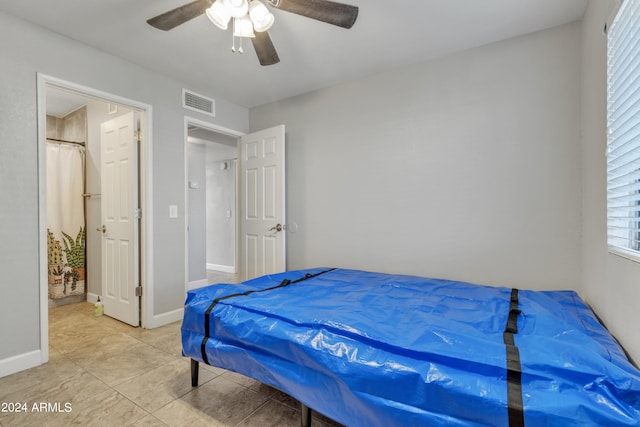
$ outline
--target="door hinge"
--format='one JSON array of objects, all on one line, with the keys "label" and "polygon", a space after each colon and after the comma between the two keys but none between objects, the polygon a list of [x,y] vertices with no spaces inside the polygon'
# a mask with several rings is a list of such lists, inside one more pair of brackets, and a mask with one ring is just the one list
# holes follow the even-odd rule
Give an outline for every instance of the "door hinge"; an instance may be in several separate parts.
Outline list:
[{"label": "door hinge", "polygon": [[141,297],[143,292],[142,290],[142,286],[137,286],[135,289],[135,296],[137,297]]},{"label": "door hinge", "polygon": [[134,211],[134,218],[137,219],[141,219],[141,208],[136,208]]},{"label": "door hinge", "polygon": [[135,140],[139,143],[141,142],[141,131],[139,130],[135,131],[134,132],[134,136]]}]

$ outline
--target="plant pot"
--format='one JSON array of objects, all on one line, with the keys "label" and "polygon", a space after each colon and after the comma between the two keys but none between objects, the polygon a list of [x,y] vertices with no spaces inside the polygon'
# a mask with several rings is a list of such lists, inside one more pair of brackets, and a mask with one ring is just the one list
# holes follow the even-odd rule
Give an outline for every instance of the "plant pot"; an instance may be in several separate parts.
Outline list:
[{"label": "plant pot", "polygon": [[82,267],[78,268],[74,268],[73,271],[77,273],[78,277],[77,281],[84,281],[86,277],[85,274],[85,267]]},{"label": "plant pot", "polygon": [[52,264],[48,266],[48,283],[50,284],[61,283],[62,277],[61,275],[55,275],[54,276],[53,271],[58,271],[62,270],[62,264]]},{"label": "plant pot", "polygon": [[75,284],[75,289],[72,281],[67,282],[65,285],[65,292],[66,296],[73,295],[77,295],[84,294],[85,290],[85,280],[77,280]]},{"label": "plant pot", "polygon": [[64,290],[65,292],[65,287],[61,280],[60,279],[59,283],[49,283],[48,288],[49,294],[49,298],[54,299],[58,299],[63,298],[66,296]]}]

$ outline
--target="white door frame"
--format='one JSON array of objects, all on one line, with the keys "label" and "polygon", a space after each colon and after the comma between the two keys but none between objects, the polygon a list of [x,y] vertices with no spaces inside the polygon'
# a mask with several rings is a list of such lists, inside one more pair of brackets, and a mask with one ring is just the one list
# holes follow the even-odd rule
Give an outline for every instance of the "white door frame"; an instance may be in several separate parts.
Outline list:
[{"label": "white door frame", "polygon": [[[206,130],[225,135],[238,138],[245,135],[246,133],[214,124],[188,116],[184,116],[184,156],[185,162],[184,166],[185,174],[184,178],[185,198],[184,202],[185,210],[185,227],[184,231],[185,245],[185,291],[189,291],[189,253],[188,230],[188,220],[189,216],[188,207],[188,200],[189,192],[187,191],[189,178],[188,173],[188,136],[189,124]],[[236,192],[234,213],[235,217],[235,228],[236,250],[235,257],[237,270],[242,261],[240,258],[239,239],[239,209],[238,186],[236,184]],[[238,183],[238,172],[236,167],[236,183]],[[239,140],[236,147],[239,151]]]},{"label": "white door frame", "polygon": [[141,251],[140,262],[141,279],[144,290],[141,302],[141,322],[143,328],[153,327],[153,250],[152,183],[152,106],[150,105],[43,74],[37,73],[38,158],[39,214],[39,254],[40,300],[40,339],[42,364],[48,361],[48,279],[47,275],[46,182],[46,90],[48,85],[77,92],[83,95],[101,100],[108,103],[120,104],[140,112],[141,131],[142,139],[140,147],[140,157],[139,180],[142,215],[140,227],[141,234],[139,243]]}]

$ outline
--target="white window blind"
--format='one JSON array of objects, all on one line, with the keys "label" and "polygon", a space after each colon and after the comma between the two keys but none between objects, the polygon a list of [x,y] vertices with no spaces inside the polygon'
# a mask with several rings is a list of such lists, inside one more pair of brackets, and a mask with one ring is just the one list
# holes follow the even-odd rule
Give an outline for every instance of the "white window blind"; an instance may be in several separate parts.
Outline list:
[{"label": "white window blind", "polygon": [[607,216],[608,242],[610,250],[640,261],[640,0],[625,0],[608,32],[608,55],[607,144]]}]

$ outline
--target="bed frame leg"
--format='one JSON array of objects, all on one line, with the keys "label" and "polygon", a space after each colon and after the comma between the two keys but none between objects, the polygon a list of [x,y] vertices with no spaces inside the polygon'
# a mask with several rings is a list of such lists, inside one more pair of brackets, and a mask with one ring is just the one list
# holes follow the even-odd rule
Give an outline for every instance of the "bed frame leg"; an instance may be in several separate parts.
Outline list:
[{"label": "bed frame leg", "polygon": [[311,427],[311,420],[312,410],[308,407],[305,405],[301,403],[301,427]]},{"label": "bed frame leg", "polygon": [[193,359],[191,359],[191,377],[192,387],[197,387],[198,385],[199,369],[199,362]]}]

